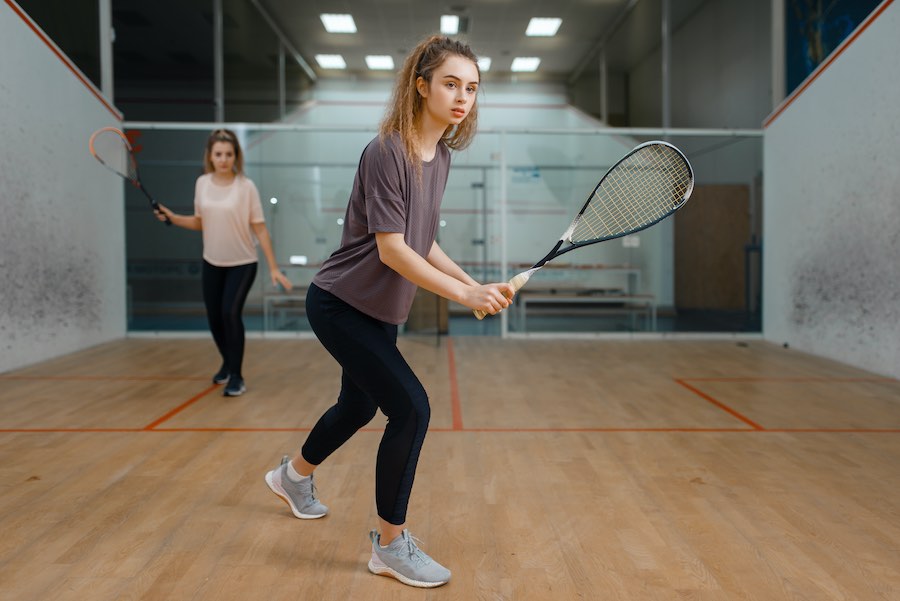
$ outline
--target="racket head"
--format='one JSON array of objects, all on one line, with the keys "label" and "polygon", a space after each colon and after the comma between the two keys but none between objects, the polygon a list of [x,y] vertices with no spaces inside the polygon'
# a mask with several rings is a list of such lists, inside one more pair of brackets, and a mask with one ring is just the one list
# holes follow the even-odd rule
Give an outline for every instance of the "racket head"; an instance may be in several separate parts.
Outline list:
[{"label": "racket head", "polygon": [[629,235],[647,228],[666,218],[683,206],[689,199],[694,187],[694,173],[688,159],[678,148],[664,141],[649,141],[636,147],[609,169],[586,201],[581,211],[563,237],[571,245],[562,252],[584,245]]},{"label": "racket head", "polygon": [[93,157],[104,166],[136,185],[140,186],[136,161],[133,154],[131,145],[123,131],[114,127],[104,127],[94,132],[89,139],[89,149]]}]

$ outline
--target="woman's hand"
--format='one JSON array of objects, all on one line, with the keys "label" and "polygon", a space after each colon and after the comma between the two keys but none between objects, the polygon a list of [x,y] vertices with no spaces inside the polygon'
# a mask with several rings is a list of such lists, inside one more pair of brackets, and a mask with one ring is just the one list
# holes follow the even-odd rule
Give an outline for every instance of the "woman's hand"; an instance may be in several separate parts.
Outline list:
[{"label": "woman's hand", "polygon": [[509,306],[515,294],[515,289],[507,282],[496,283],[473,286],[469,287],[463,300],[462,304],[473,310],[478,310],[493,315],[501,311]]},{"label": "woman's hand", "polygon": [[289,279],[279,270],[271,270],[271,279],[272,283],[276,288],[280,286],[286,291],[292,290],[293,286]]},{"label": "woman's hand", "polygon": [[158,209],[154,211],[155,214],[158,220],[164,222],[168,221],[173,222],[174,220],[175,214],[170,210],[162,204],[158,204]]}]

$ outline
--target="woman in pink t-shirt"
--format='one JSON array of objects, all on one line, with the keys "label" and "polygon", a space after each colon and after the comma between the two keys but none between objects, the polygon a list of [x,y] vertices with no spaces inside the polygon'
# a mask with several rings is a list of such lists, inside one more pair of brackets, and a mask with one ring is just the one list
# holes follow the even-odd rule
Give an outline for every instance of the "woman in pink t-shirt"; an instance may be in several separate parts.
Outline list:
[{"label": "woman in pink t-shirt", "polygon": [[243,154],[236,133],[226,129],[217,129],[208,137],[204,158],[204,174],[198,178],[195,188],[194,216],[178,215],[161,204],[157,216],[162,222],[167,218],[177,226],[202,232],[203,246],[203,293],[209,326],[222,360],[222,365],[212,379],[217,384],[225,383],[224,396],[239,396],[246,390],[242,372],[245,337],[242,313],[245,302],[256,275],[258,260],[255,241],[259,242],[269,267],[272,284],[291,290],[291,282],[278,268],[256,185],[243,174]]}]

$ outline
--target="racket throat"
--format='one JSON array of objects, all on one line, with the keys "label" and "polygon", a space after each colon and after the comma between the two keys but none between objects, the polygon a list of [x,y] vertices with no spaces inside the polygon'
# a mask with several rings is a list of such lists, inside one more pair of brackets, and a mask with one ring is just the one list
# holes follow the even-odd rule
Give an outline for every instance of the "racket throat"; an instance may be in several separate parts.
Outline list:
[{"label": "racket throat", "polygon": [[566,240],[571,231],[571,227],[570,230],[560,239],[549,253],[543,258],[532,266],[532,269],[535,270],[541,267],[549,261],[556,256],[557,252]]}]

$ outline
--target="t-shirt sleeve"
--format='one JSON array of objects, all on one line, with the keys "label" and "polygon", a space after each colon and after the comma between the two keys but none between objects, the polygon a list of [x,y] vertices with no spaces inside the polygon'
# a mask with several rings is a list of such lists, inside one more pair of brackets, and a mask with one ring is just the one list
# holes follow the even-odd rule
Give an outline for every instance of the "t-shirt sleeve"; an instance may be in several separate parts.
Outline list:
[{"label": "t-shirt sleeve", "polygon": [[249,221],[251,224],[258,223],[264,223],[265,219],[258,190],[253,180],[247,179],[248,189],[248,199],[250,206],[250,217]]},{"label": "t-shirt sleeve", "polygon": [[379,140],[375,140],[369,146],[364,154],[362,166],[364,170],[363,188],[369,233],[386,232],[393,233],[406,232],[407,209],[402,190],[405,178],[405,162],[401,152],[390,140],[383,143]]}]

